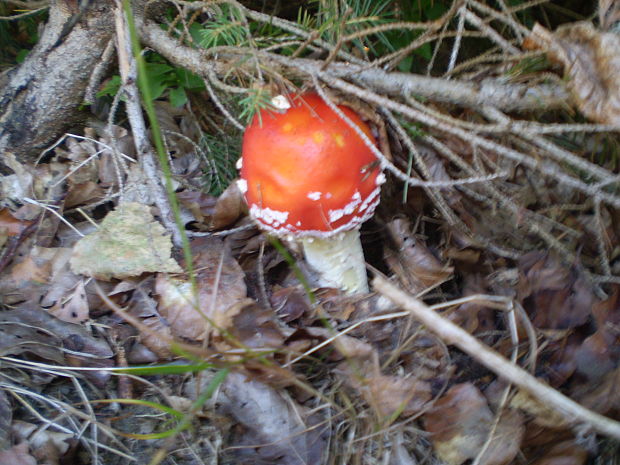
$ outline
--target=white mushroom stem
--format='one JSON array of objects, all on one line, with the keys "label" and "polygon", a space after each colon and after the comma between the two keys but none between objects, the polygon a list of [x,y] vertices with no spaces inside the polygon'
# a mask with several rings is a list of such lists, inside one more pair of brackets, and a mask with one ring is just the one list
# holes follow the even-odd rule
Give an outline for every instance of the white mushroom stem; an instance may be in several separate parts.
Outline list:
[{"label": "white mushroom stem", "polygon": [[328,238],[306,238],[302,240],[305,258],[307,262],[320,276],[319,282],[321,286],[339,288],[350,294],[369,292],[364,255],[360,240],[359,227]]}]

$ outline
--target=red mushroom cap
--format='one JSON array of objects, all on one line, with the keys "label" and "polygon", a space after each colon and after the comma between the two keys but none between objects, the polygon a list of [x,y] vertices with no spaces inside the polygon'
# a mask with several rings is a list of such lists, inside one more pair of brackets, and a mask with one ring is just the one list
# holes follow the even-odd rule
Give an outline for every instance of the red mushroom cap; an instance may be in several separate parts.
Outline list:
[{"label": "red mushroom cap", "polygon": [[[300,96],[291,96],[291,107],[283,112],[261,111],[247,128],[243,140],[240,188],[244,194],[252,216],[266,229],[279,235],[292,235],[304,237],[327,237],[339,232],[353,229],[371,217],[380,199],[380,187],[385,179],[375,156],[359,135],[344,121],[316,94],[305,94]],[[338,106],[364,133],[374,141],[370,128],[349,107]]]}]

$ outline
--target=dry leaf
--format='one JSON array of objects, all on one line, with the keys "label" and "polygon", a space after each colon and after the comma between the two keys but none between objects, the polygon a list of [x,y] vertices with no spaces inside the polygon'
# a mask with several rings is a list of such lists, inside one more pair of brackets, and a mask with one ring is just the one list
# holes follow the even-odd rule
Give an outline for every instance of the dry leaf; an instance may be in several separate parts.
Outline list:
[{"label": "dry leaf", "polygon": [[386,249],[385,260],[404,286],[412,293],[416,293],[437,285],[449,279],[453,273],[453,268],[443,264],[432,254],[430,250],[412,235],[409,222],[404,219],[396,219],[388,224],[388,229],[397,248],[397,252]]},{"label": "dry leaf", "polygon": [[11,445],[10,436],[10,430],[12,419],[12,407],[6,394],[4,390],[0,390],[0,452],[6,449]]},{"label": "dry leaf", "polygon": [[305,408],[298,405],[291,399],[286,399],[283,392],[278,391],[263,383],[249,379],[240,373],[233,373],[228,375],[220,390],[216,400],[221,410],[230,415],[242,426],[237,437],[233,439],[233,446],[243,446],[238,448],[230,447],[236,454],[236,463],[275,463],[281,465],[322,464],[327,447],[329,421],[318,427],[321,419],[315,415],[311,415]]},{"label": "dry leaf", "polygon": [[596,300],[592,293],[591,287],[577,269],[565,266],[557,259],[548,253],[540,252],[530,252],[519,259],[519,269],[520,277],[518,287],[518,298],[532,319],[533,324],[538,328],[551,329],[561,329],[574,328],[585,323],[591,315],[591,309]]},{"label": "dry leaf", "polygon": [[9,236],[16,236],[22,233],[26,228],[32,224],[32,221],[21,220],[15,217],[8,208],[0,209],[0,232],[1,232]]},{"label": "dry leaf", "polygon": [[[596,29],[591,23],[581,22],[560,27],[554,34],[539,24],[535,25],[530,35],[523,44],[526,49],[544,49],[551,58],[559,62],[564,66],[565,74],[568,78],[568,87],[576,104],[582,113],[588,118],[601,123],[620,126],[620,58],[617,52],[620,47],[620,36],[615,32],[606,32]],[[618,15],[615,11],[612,16]]]},{"label": "dry leaf", "polygon": [[373,370],[364,370],[368,373],[363,373],[349,362],[344,362],[339,367],[347,376],[348,383],[360,394],[366,403],[372,407],[379,417],[384,420],[394,420],[397,415],[409,416],[419,413],[432,398],[430,384],[413,377],[404,377],[373,374]]},{"label": "dry leaf", "polygon": [[84,281],[80,279],[74,291],[61,300],[56,302],[56,304],[48,310],[51,314],[64,321],[72,323],[81,323],[89,319],[89,306],[84,285]]},{"label": "dry leaf", "polygon": [[[194,267],[196,271],[196,280],[198,287],[198,295],[195,301],[190,281],[182,278],[175,278],[161,274],[157,276],[155,287],[159,302],[159,311],[169,324],[174,334],[195,341],[203,341],[214,328],[227,328],[231,326],[233,317],[244,308],[242,304],[247,294],[243,271],[233,257],[226,243],[216,238],[211,238],[204,242],[206,246],[194,256]],[[194,306],[198,302],[198,309]]]},{"label": "dry leaf", "polygon": [[307,295],[296,287],[285,287],[273,291],[270,296],[270,303],[279,318],[286,323],[299,319],[305,314],[310,314],[312,311]]},{"label": "dry leaf", "polygon": [[52,360],[62,365],[66,364],[63,349],[68,349],[77,355],[84,354],[84,360],[106,359],[112,357],[113,353],[107,343],[103,340],[95,338],[82,326],[64,322],[41,310],[24,307],[17,310],[12,310],[0,312],[0,355],[17,355],[25,352],[29,352],[47,360]]},{"label": "dry leaf", "polygon": [[184,191],[177,194],[181,204],[191,212],[197,222],[207,230],[214,230],[221,229],[234,223],[241,214],[245,204],[241,193],[238,188],[236,183],[232,182],[229,186],[217,199],[209,195],[202,192],[190,191]]},{"label": "dry leaf", "polygon": [[172,246],[171,239],[161,224],[154,219],[148,206],[136,203],[123,203],[105,217],[97,231],[84,237],[75,244],[71,261],[72,272],[104,280],[121,279],[139,275],[146,272],[169,272],[174,273],[182,271],[178,264],[170,257]]},{"label": "dry leaf", "polygon": [[574,440],[570,441],[566,441],[553,445],[550,449],[546,451],[542,457],[532,463],[532,465],[581,465],[585,464],[588,457],[588,451],[576,444]]},{"label": "dry leaf", "polygon": [[555,429],[564,429],[569,426],[569,423],[564,416],[559,413],[548,406],[542,403],[532,396],[523,390],[518,390],[512,397],[510,401],[510,407],[521,410],[532,416],[535,423],[542,426]]},{"label": "dry leaf", "polygon": [[105,192],[100,185],[92,181],[88,181],[83,183],[72,185],[68,190],[64,203],[65,209],[96,202],[103,199],[105,196]]},{"label": "dry leaf", "polygon": [[229,331],[235,340],[240,342],[243,346],[251,349],[264,348],[278,348],[282,346],[285,337],[276,319],[274,312],[269,308],[263,308],[252,302],[242,308],[240,312],[233,316],[233,320]]},{"label": "dry leaf", "polygon": [[28,444],[25,442],[23,442],[17,445],[16,445],[9,449],[5,450],[0,450],[0,465],[37,465],[37,461],[29,452]]},{"label": "dry leaf", "polygon": [[[452,386],[435,404],[431,410],[423,416],[425,428],[431,435],[431,440],[439,458],[451,465],[459,465],[468,460],[477,458],[492,431],[494,416],[489,407],[485,398],[473,384],[464,383]],[[507,412],[499,421],[490,444],[481,457],[478,463],[488,465],[508,464],[514,459],[519,451],[524,429],[520,416],[513,412]]]},{"label": "dry leaf", "polygon": [[26,441],[30,446],[31,454],[43,465],[55,465],[60,463],[60,458],[69,450],[71,443],[76,441],[74,434],[54,431],[50,429],[39,430],[38,426],[34,424],[21,421],[15,421],[12,427],[12,431],[15,437],[22,441]]},{"label": "dry leaf", "polygon": [[155,316],[142,319],[142,323],[151,329],[153,333],[144,331],[140,333],[139,340],[151,351],[157,355],[159,359],[167,359],[172,358],[173,354],[170,348],[170,343],[169,341],[173,339],[173,335],[170,326],[165,324],[161,317]]}]

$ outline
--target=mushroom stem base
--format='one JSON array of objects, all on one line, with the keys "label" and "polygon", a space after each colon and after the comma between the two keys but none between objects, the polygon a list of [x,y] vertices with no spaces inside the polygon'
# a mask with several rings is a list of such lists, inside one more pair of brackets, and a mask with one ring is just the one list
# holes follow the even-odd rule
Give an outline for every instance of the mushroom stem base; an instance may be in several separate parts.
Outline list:
[{"label": "mushroom stem base", "polygon": [[359,228],[341,233],[329,238],[306,238],[302,240],[305,258],[307,262],[320,276],[319,282],[321,286],[340,288],[350,294],[369,292],[364,256],[360,240]]}]

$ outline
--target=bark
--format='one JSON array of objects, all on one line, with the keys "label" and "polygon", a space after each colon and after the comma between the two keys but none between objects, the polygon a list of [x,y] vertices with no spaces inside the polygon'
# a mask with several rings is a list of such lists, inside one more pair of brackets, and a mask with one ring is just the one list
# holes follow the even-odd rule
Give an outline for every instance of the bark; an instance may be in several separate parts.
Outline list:
[{"label": "bark", "polygon": [[13,153],[20,162],[35,160],[45,147],[65,132],[68,128],[84,119],[85,114],[78,109],[84,102],[84,95],[92,71],[99,60],[114,31],[112,9],[114,3],[110,0],[91,0],[81,12],[75,0],[53,0],[50,9],[50,17],[39,42],[23,63],[0,76],[0,163],[8,153]]}]

